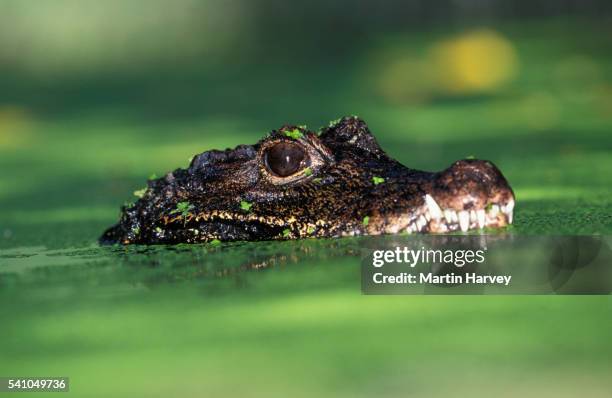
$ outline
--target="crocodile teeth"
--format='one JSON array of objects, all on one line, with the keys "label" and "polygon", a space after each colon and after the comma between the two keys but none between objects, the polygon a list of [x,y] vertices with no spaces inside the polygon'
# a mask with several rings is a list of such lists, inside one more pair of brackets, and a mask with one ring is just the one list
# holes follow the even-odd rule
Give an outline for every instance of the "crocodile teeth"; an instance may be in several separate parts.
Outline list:
[{"label": "crocodile teeth", "polygon": [[506,205],[502,205],[501,207],[501,211],[507,214],[512,212],[514,208],[514,201],[510,200]]},{"label": "crocodile teeth", "polygon": [[426,193],[425,197],[425,201],[428,207],[431,217],[437,220],[441,218],[442,216],[442,211],[441,209],[433,197]]},{"label": "crocodile teeth", "polygon": [[469,213],[466,211],[460,211],[458,215],[460,227],[463,232],[465,232],[468,230],[470,222],[469,217]]},{"label": "crocodile teeth", "polygon": [[485,227],[485,211],[482,209],[481,209],[476,212],[478,225],[481,229]]},{"label": "crocodile teeth", "polygon": [[[466,232],[472,229],[483,229],[489,226],[498,227],[513,223],[513,211],[515,204],[514,200],[510,200],[506,203],[488,203],[485,208],[474,208],[471,210],[456,210],[452,208],[442,208],[431,195],[428,194],[423,197],[425,203],[421,209],[420,214],[414,215],[410,224],[404,227],[407,234],[429,232],[444,233],[458,231]],[[505,216],[499,217],[499,212]]]},{"label": "crocodile teeth", "polygon": [[513,219],[513,211],[515,204],[514,200],[511,199],[506,205],[501,207],[502,212],[505,213],[507,218],[508,224],[511,224]]},{"label": "crocodile teeth", "polygon": [[424,228],[423,227],[427,224],[427,222],[424,216],[421,215],[416,221],[417,230],[420,231]]},{"label": "crocodile teeth", "polygon": [[506,206],[506,212],[508,213],[512,213],[514,208],[515,204],[514,200],[510,199]]}]

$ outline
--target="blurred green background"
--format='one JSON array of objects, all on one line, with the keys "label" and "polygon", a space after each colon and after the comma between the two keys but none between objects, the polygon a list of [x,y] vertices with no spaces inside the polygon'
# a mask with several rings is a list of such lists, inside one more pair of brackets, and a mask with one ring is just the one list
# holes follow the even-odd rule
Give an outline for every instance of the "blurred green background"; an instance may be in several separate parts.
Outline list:
[{"label": "blurred green background", "polygon": [[606,297],[368,297],[359,295],[359,249],[368,238],[167,247],[100,248],[95,241],[104,228],[116,221],[119,207],[152,175],[187,166],[189,157],[204,150],[253,143],[268,131],[285,123],[306,124],[314,130],[341,116],[356,113],[367,122],[385,150],[409,167],[436,171],[467,155],[495,161],[517,193],[515,224],[508,234],[610,234],[612,223],[612,3],[605,1],[374,1],[184,0],[34,1],[0,0],[0,376],[71,376],[73,393],[78,396],[372,396],[466,396],[607,396],[611,388],[610,298]]}]

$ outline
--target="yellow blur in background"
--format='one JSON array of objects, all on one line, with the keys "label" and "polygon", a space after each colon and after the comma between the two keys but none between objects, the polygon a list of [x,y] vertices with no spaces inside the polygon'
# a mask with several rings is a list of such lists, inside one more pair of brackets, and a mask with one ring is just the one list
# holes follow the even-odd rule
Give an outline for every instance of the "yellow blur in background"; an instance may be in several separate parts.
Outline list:
[{"label": "yellow blur in background", "polygon": [[469,32],[447,40],[437,43],[432,46],[428,55],[430,65],[434,72],[435,79],[441,90],[453,94],[465,94],[494,91],[516,76],[518,67],[518,56],[512,43],[499,33],[492,30],[479,30]]},{"label": "yellow blur in background", "polygon": [[498,32],[490,29],[479,29],[469,31],[437,41],[430,45],[423,54],[410,54],[397,49],[389,54],[373,73],[378,77],[378,88],[384,98],[393,102],[408,102],[422,100],[436,95],[451,96],[460,96],[493,93],[515,78],[519,71],[519,57],[515,48],[511,41]]}]

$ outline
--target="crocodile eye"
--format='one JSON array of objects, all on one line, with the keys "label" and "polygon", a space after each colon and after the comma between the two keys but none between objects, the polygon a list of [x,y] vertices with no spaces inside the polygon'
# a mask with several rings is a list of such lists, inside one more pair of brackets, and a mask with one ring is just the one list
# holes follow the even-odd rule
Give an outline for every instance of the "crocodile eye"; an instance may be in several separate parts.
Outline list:
[{"label": "crocodile eye", "polygon": [[282,177],[286,177],[296,173],[305,166],[307,159],[306,151],[300,145],[287,142],[280,142],[268,149],[265,153],[265,164],[269,171],[278,176]]}]

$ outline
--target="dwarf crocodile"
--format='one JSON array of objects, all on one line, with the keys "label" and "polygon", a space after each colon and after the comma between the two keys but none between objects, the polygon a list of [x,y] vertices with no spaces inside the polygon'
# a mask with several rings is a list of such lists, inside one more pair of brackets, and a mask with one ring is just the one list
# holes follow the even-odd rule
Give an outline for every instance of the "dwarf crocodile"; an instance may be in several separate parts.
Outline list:
[{"label": "dwarf crocodile", "polygon": [[136,203],[122,207],[121,220],[102,235],[101,242],[128,244],[187,243],[217,241],[293,239],[311,237],[333,237],[403,233],[443,233],[475,229],[504,227],[512,223],[515,195],[501,172],[489,161],[470,159],[457,161],[441,172],[429,172],[410,169],[391,158],[381,149],[365,122],[356,117],[344,117],[317,134],[301,126],[287,125],[273,131],[254,145],[240,145],[234,149],[206,151],[194,157],[187,169],[178,169],[150,182]]}]

